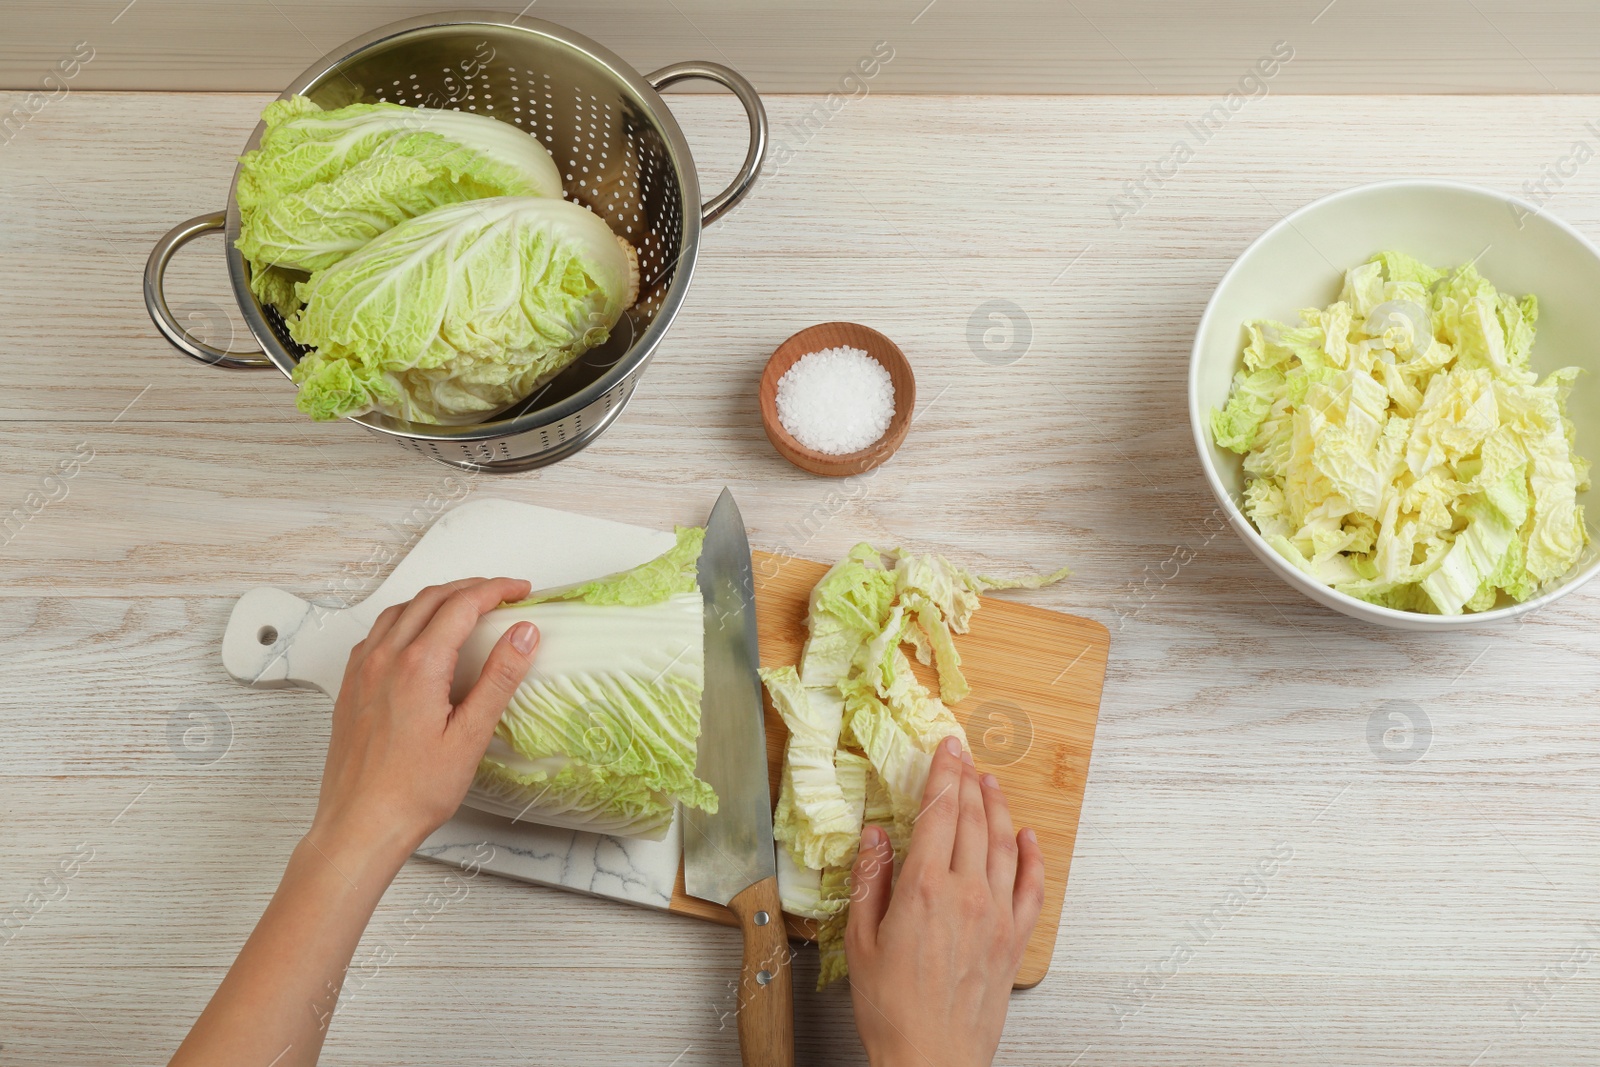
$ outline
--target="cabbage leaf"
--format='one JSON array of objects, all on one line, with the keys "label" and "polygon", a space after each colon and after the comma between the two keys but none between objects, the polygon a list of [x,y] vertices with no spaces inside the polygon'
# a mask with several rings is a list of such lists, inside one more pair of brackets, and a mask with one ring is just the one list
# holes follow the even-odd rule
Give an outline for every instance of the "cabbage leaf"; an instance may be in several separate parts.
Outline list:
[{"label": "cabbage leaf", "polygon": [[802,683],[809,687],[832,686],[847,675],[860,647],[884,629],[895,593],[895,575],[884,567],[881,553],[865,543],[855,546],[845,558],[831,568],[815,586],[809,600],[808,635],[798,668]]},{"label": "cabbage leaf", "polygon": [[444,206],[402,222],[297,287],[305,306],[288,321],[295,341],[314,350],[295,367],[299,409],[323,421],[376,410],[401,419],[426,423],[473,423],[522,399],[589,349],[603,342],[638,292],[637,256],[598,216],[572,202],[538,197],[499,197]]},{"label": "cabbage leaf", "polygon": [[[541,633],[539,654],[503,714],[467,798],[468,805],[520,820],[603,833],[661,839],[670,827],[676,802],[714,813],[718,801],[711,787],[695,775],[704,674],[703,601],[694,582],[703,529],[679,529],[676,548],[632,572],[555,593],[564,599],[533,598],[486,613],[470,635],[458,659],[452,697],[459,700],[474,683],[488,654],[505,631],[523,620],[536,623]],[[620,587],[632,591],[623,599],[614,595]]]},{"label": "cabbage leaf", "polygon": [[705,532],[703,527],[679,527],[676,531],[676,543],[674,547],[653,560],[632,569],[574,585],[540,592],[506,607],[524,607],[555,601],[580,600],[588,604],[640,606],[658,603],[673,596],[698,592],[696,563],[703,546]]},{"label": "cabbage leaf", "polygon": [[[936,555],[897,550],[887,554],[861,543],[819,580],[809,598],[808,635],[799,666],[763,669],[761,675],[771,701],[789,732],[774,819],[780,895],[787,912],[818,920],[817,939],[822,958],[819,989],[847,973],[842,939],[848,922],[849,876],[866,822],[885,828],[897,861],[908,847],[934,752],[945,737],[956,736],[966,745],[965,732],[949,706],[969,694],[954,636],[967,633],[984,591],[1001,588],[1037,588],[1064,578],[1067,570],[1006,580],[977,576]],[[935,665],[942,694],[934,695],[916,676],[904,649],[908,644],[921,662]]]},{"label": "cabbage leaf", "polygon": [[473,112],[414,108],[388,103],[361,103],[326,111],[302,95],[272,102],[263,112],[264,131],[258,147],[242,156],[234,194],[240,210],[239,250],[252,264],[252,292],[287,316],[299,306],[293,283],[309,273],[330,267],[400,222],[449,203],[507,195],[562,197],[562,184],[555,163],[539,141],[513,125]]},{"label": "cabbage leaf", "polygon": [[779,798],[774,815],[774,837],[785,844],[797,863],[815,869],[836,866],[854,851],[860,836],[865,799],[865,765],[859,758],[837,749],[845,702],[834,689],[805,689],[793,667],[761,670],[761,677],[788,731]]}]

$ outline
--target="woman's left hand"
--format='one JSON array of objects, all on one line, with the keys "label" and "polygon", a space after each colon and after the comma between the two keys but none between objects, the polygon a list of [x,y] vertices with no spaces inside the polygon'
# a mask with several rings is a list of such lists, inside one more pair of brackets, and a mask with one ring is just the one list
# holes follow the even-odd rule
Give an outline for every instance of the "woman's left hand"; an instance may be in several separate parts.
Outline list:
[{"label": "woman's left hand", "polygon": [[499,578],[465,580],[424,589],[411,601],[389,607],[379,615],[368,637],[353,648],[334,710],[331,735],[317,813],[308,839],[335,863],[355,849],[363,860],[379,855],[397,865],[458,809],[502,712],[532,663],[539,636],[532,623],[523,622],[507,631],[489,655],[477,683],[459,704],[451,704],[450,691],[459,650],[482,615],[502,603],[527,596],[527,581]]},{"label": "woman's left hand", "polygon": [[331,735],[317,811],[311,829],[295,849],[276,894],[225,979],[171,1062],[175,1066],[270,1062],[278,1067],[309,1067],[317,1062],[353,952],[380,898],[411,852],[458,809],[503,711],[530,666],[540,635],[530,622],[510,628],[492,650],[475,685],[458,705],[449,699],[459,651],[483,614],[503,602],[527,596],[529,582],[501,578],[465,580],[425,589],[412,600],[383,610],[366,639],[353,648],[333,713]]}]

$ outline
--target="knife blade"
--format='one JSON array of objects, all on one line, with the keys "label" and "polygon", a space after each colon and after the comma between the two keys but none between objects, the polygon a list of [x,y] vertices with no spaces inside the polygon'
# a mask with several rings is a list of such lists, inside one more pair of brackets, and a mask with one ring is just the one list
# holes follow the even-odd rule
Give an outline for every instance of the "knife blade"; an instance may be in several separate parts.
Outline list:
[{"label": "knife blade", "polygon": [[715,815],[684,808],[684,874],[687,894],[728,906],[738,919],[743,939],[743,956],[736,1000],[742,1062],[746,1065],[794,1064],[791,961],[777,885],[761,687],[751,554],[742,518],[730,490],[724,489],[710,515],[698,567],[698,579],[705,606],[705,675],[696,771],[718,794],[718,810]]}]

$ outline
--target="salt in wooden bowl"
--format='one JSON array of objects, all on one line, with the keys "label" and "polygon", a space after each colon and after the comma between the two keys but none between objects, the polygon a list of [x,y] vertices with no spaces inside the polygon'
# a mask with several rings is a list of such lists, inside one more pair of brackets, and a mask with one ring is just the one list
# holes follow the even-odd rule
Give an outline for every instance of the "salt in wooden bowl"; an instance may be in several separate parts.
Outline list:
[{"label": "salt in wooden bowl", "polygon": [[[778,453],[801,469],[821,476],[840,477],[862,473],[881,465],[897,450],[908,432],[915,404],[915,379],[909,362],[898,346],[878,331],[850,322],[829,322],[812,326],[789,337],[771,356],[762,375],[759,390],[761,417],[767,436]],[[784,427],[777,411],[778,382],[796,362],[806,355],[836,347],[862,349],[889,372],[894,392],[894,410],[887,430],[876,442],[858,451],[834,455],[804,447]]]}]

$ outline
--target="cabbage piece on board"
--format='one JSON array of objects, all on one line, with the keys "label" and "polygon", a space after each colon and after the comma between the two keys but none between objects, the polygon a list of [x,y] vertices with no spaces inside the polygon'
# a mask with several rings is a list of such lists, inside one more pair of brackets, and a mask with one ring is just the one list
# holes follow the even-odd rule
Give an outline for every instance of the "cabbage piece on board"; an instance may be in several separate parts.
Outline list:
[{"label": "cabbage piece on board", "polygon": [[458,658],[452,696],[459,700],[475,681],[488,654],[505,630],[522,621],[533,621],[542,633],[537,657],[501,718],[468,797],[469,805],[521,820],[595,832],[661,839],[669,828],[676,802],[715,812],[718,799],[709,785],[695,776],[704,674],[703,599],[693,585],[702,529],[680,529],[678,546],[660,559],[673,561],[671,575],[653,563],[637,569],[652,579],[631,586],[635,594],[622,603],[607,595],[626,574],[558,593],[573,599],[526,602],[488,612],[470,635]]},{"label": "cabbage piece on board", "polygon": [[782,909],[789,914],[817,920],[817,941],[821,956],[818,990],[847,973],[843,937],[847,925],[851,888],[851,870],[855,857],[853,849],[846,863],[841,866],[818,870],[797,865],[786,850],[779,849],[777,857],[777,872]]},{"label": "cabbage piece on board", "polygon": [[532,197],[499,197],[445,206],[399,224],[297,288],[306,305],[288,323],[295,341],[314,350],[295,366],[299,408],[316,419],[331,419],[377,410],[397,418],[426,423],[473,423],[522,399],[591,348],[603,342],[638,292],[637,255],[592,212],[567,201]]},{"label": "cabbage piece on board", "polygon": [[819,923],[817,938],[820,959],[818,990],[847,975],[848,967],[844,944],[844,937],[848,922],[848,907],[851,883],[849,867],[823,871],[821,897],[826,902],[839,901],[842,905]]},{"label": "cabbage piece on board", "polygon": [[266,127],[258,148],[242,156],[236,189],[241,225],[237,246],[252,265],[252,291],[287,316],[299,306],[291,281],[336,263],[394,225],[448,203],[506,195],[562,197],[560,174],[543,144],[514,125],[471,112],[414,108],[388,103],[361,103],[327,111],[302,95],[270,103],[261,116]]},{"label": "cabbage piece on board", "polygon": [[964,731],[949,708],[916,679],[909,658],[898,647],[891,649],[885,669],[856,675],[840,683],[839,692],[843,695],[847,718],[851,724],[849,736],[852,743],[863,743],[854,728],[855,711],[867,703],[886,708],[892,718],[913,740],[920,749],[931,753],[945,737],[955,734],[965,739]]},{"label": "cabbage piece on board", "polygon": [[[905,855],[934,752],[945,737],[966,735],[944,700],[957,701],[969,694],[953,635],[966,633],[985,589],[1034,588],[1065,578],[1067,570],[1012,579],[978,577],[937,555],[898,550],[885,554],[868,544],[859,544],[815,584],[808,603],[808,636],[798,668],[764,669],[761,674],[772,702],[789,731],[774,818],[774,837],[786,846],[778,851],[778,880],[786,911],[818,920],[817,939],[822,958],[819,989],[847,973],[843,936],[848,919],[850,869],[866,821],[885,828],[897,860]],[[919,681],[902,646],[909,644],[922,662],[936,664],[943,701]]]},{"label": "cabbage piece on board", "polygon": [[774,816],[774,837],[785,844],[797,862],[816,870],[836,865],[853,852],[859,839],[865,796],[865,770],[848,761],[842,765],[838,761],[850,754],[837,751],[845,701],[834,689],[803,688],[793,667],[761,670],[761,677],[788,731],[778,804]]},{"label": "cabbage piece on board", "polygon": [[997,579],[975,575],[940,556],[928,553],[914,553],[901,549],[893,551],[897,610],[903,607],[908,621],[916,627],[905,630],[920,663],[933,663],[938,671],[942,699],[948,703],[959,703],[971,690],[960,670],[960,657],[952,635],[966,633],[983,591],[1024,587],[1032,590],[1062,580],[1069,573],[1066,567],[1052,573],[1011,579]]},{"label": "cabbage piece on board", "polygon": [[895,592],[895,575],[884,567],[880,552],[865,543],[855,546],[845,558],[831,568],[815,586],[810,597],[807,620],[808,634],[798,670],[803,684],[811,688],[834,685],[848,674],[860,647],[880,633],[887,620]]}]

